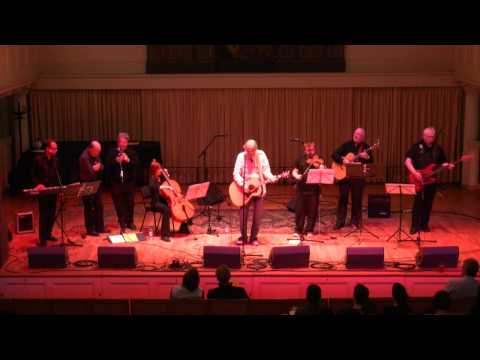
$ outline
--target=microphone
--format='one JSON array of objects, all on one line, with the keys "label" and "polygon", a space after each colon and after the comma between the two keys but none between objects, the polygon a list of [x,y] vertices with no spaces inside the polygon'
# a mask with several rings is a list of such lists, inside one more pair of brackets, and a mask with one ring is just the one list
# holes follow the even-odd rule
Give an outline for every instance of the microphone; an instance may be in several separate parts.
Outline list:
[{"label": "microphone", "polygon": [[296,142],[303,143],[304,141],[302,139],[298,138],[290,138],[290,142]]}]

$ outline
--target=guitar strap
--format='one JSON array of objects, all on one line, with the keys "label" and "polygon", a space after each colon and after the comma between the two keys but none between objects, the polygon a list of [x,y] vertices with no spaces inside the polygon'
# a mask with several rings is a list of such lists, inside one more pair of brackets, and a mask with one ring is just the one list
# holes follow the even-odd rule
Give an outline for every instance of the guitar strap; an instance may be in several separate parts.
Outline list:
[{"label": "guitar strap", "polygon": [[264,183],[264,177],[262,165],[260,160],[258,152],[256,152],[255,157],[255,166],[256,168],[259,173],[260,181],[263,186]]}]

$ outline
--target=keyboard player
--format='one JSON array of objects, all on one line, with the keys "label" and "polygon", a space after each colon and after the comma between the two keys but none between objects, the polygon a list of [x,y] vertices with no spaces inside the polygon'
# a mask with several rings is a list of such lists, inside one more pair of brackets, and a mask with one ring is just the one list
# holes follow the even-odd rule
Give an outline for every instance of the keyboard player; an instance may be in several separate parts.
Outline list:
[{"label": "keyboard player", "polygon": [[[50,139],[46,141],[44,153],[36,157],[34,163],[32,170],[32,179],[36,190],[42,190],[48,187],[59,186],[61,183],[59,172],[59,164],[56,156],[58,149],[57,143],[54,140]],[[57,202],[57,194],[38,195],[39,221],[39,246],[46,246],[48,241],[56,241],[59,240],[52,235],[52,231],[55,221]]]}]

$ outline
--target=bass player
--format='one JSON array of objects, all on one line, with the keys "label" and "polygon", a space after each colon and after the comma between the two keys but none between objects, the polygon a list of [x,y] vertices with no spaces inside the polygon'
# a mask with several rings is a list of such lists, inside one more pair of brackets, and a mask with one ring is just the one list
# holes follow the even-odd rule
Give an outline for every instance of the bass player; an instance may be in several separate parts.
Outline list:
[{"label": "bass player", "polygon": [[[422,140],[412,145],[406,154],[405,165],[410,173],[418,182],[423,183],[423,174],[419,171],[433,164],[438,168],[443,167],[452,170],[455,165],[447,161],[444,151],[441,146],[436,143],[436,130],[432,127],[424,128]],[[426,232],[430,232],[429,221],[437,186],[435,181],[422,185],[422,190],[417,192],[413,206],[410,233],[411,235],[420,231]]]}]

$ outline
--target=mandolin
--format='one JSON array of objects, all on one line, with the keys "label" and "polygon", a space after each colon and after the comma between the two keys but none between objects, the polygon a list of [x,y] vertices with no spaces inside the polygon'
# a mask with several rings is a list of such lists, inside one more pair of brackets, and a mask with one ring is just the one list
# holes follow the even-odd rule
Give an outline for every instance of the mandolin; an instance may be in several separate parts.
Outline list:
[{"label": "mandolin", "polygon": [[[333,171],[334,169],[335,175],[335,179],[338,181],[345,179],[347,176],[347,167],[343,164],[339,164],[333,161],[332,166]],[[352,153],[348,153],[347,155],[342,158],[345,159],[352,163],[358,162],[360,158],[358,153],[357,155],[356,155]],[[380,145],[379,140],[377,140],[377,142],[365,150],[364,151],[368,153],[377,149]]]},{"label": "mandolin", "polygon": [[[245,204],[246,205],[255,197],[261,197],[263,194],[263,189],[261,181],[258,176],[252,176],[245,182],[248,187],[248,191],[244,193],[244,189],[240,186],[234,181],[230,184],[229,188],[229,192],[230,198],[235,207],[241,207]],[[290,171],[285,171],[280,174],[275,176],[277,178],[273,181],[267,181],[264,183],[274,183],[281,179],[288,178],[290,174]]]}]

